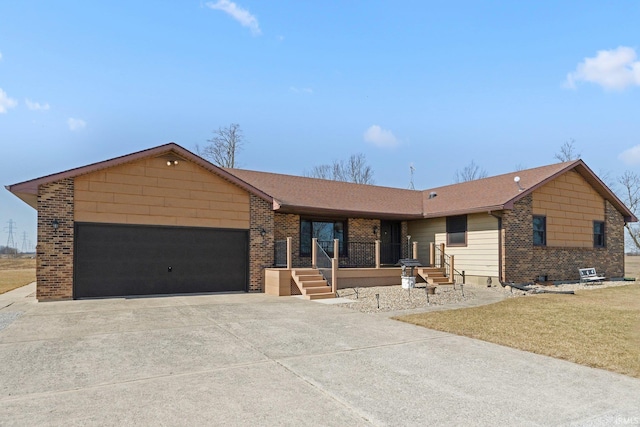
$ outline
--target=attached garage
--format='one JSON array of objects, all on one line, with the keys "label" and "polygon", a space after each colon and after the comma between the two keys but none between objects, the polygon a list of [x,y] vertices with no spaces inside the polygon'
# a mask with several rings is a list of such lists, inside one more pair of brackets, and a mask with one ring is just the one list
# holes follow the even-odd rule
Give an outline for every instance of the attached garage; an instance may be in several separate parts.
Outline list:
[{"label": "attached garage", "polygon": [[177,227],[76,223],[74,265],[74,298],[216,292],[247,291],[248,261],[248,232],[244,230],[218,229],[190,227]]},{"label": "attached garage", "polygon": [[10,191],[38,210],[37,283],[37,300],[52,300],[143,295],[262,291],[264,287],[263,268],[273,264],[273,198],[222,169],[172,143],[9,186]]}]

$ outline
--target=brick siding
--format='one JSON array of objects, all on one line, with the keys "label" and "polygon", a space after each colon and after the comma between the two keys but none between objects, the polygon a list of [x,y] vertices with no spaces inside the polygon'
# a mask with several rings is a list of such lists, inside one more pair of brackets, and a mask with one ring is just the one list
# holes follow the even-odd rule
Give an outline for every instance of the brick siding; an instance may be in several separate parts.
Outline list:
[{"label": "brick siding", "polygon": [[[274,266],[274,237],[275,233],[274,224],[274,213],[272,209],[272,205],[259,197],[251,195],[250,200],[250,235],[249,272],[250,279],[249,286],[249,292],[264,292],[264,269]],[[261,234],[263,230],[266,232],[264,236]]]},{"label": "brick siding", "polygon": [[624,221],[622,216],[609,202],[605,200],[605,248],[591,248],[534,246],[532,223],[533,219],[532,196],[528,195],[516,203],[513,210],[504,212],[502,223],[504,231],[503,238],[503,276],[507,281],[520,282],[528,282],[536,279],[541,275],[547,275],[550,281],[574,281],[579,280],[578,268],[594,267],[600,273],[605,274],[609,277],[622,277],[624,273]]},{"label": "brick siding", "polygon": [[274,217],[275,231],[275,241],[285,241],[287,237],[292,237],[292,267],[308,267],[310,263],[310,258],[301,259],[299,256],[300,234],[300,216],[295,214],[287,214],[275,213]]},{"label": "brick siding", "polygon": [[[36,297],[39,301],[73,299],[73,265],[74,243],[74,181],[71,177],[40,186],[38,190],[37,209],[38,213],[37,226],[37,267],[36,271],[37,285]],[[52,223],[55,219],[59,225],[57,231],[53,228]]]},{"label": "brick siding", "polygon": [[[274,221],[275,225],[275,241],[284,240],[288,237],[292,237],[292,261],[293,267],[306,267],[310,266],[310,257],[299,257],[300,237],[300,215],[294,214],[285,214],[275,213],[275,217]],[[373,242],[380,237],[380,220],[376,219],[356,218],[349,218],[347,221],[347,242]],[[402,222],[401,230],[403,242],[406,243],[407,228],[407,222]],[[377,227],[377,234],[373,233],[374,226]],[[402,251],[406,253],[406,246]]]},{"label": "brick siding", "polygon": [[[380,220],[374,219],[350,218],[348,221],[348,241],[353,242],[372,242],[379,238],[380,230]],[[377,234],[373,234],[373,228],[377,226]]]}]

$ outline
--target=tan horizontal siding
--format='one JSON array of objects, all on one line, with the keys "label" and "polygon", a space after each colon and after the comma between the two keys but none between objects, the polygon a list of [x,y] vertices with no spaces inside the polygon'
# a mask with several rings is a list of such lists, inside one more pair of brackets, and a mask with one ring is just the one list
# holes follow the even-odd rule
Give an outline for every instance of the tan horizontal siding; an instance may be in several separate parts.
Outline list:
[{"label": "tan horizontal siding", "polygon": [[[467,247],[446,247],[445,252],[449,255],[454,255],[455,268],[460,271],[464,270],[466,274],[482,276],[498,276],[498,223],[496,218],[486,214],[467,215]],[[419,260],[426,265],[429,261],[429,243],[434,242],[438,245],[442,243],[446,244],[446,218],[436,218],[409,222],[409,233],[414,241],[419,241]]]},{"label": "tan horizontal siding", "polygon": [[411,240],[418,243],[418,258],[423,265],[428,265],[430,260],[429,246],[431,242],[435,242],[435,233],[446,231],[446,222],[445,218],[437,218],[433,219],[427,219],[408,222],[408,234],[411,235]]},{"label": "tan horizontal siding", "polygon": [[249,228],[249,195],[243,190],[195,164],[181,159],[176,166],[167,166],[164,158],[151,158],[141,160],[131,164],[116,166],[106,171],[95,172],[75,178],[75,220],[82,222],[95,222],[150,225],[191,226],[225,228]]},{"label": "tan horizontal siding", "polygon": [[[467,216],[467,245],[463,247],[455,246],[446,246],[445,252],[449,255],[454,255],[455,268],[460,271],[464,270],[466,274],[478,276],[490,276],[494,277],[498,276],[499,265],[498,261],[499,255],[498,224],[498,220],[494,217],[488,214],[475,214]],[[436,244],[446,243],[446,231],[441,233],[436,234]]]},{"label": "tan horizontal siding", "polygon": [[547,246],[554,247],[593,247],[593,221],[605,221],[605,204],[604,200],[581,175],[574,171],[569,171],[547,184],[533,192],[532,197],[533,214],[546,216],[547,230]]}]

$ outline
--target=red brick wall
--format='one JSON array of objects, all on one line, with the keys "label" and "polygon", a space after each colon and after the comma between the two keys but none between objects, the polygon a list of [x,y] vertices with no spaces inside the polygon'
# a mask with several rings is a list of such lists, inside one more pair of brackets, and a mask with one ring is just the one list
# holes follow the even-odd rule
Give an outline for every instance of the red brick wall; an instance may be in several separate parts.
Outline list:
[{"label": "red brick wall", "polygon": [[578,268],[594,267],[600,273],[605,274],[609,277],[624,277],[624,221],[622,216],[609,202],[605,200],[605,230],[606,248],[595,248],[534,246],[532,223],[533,219],[532,208],[532,198],[530,194],[516,203],[513,210],[503,212],[503,275],[507,281],[520,282],[528,282],[536,279],[541,275],[548,275],[548,280],[557,281],[575,281],[579,280]]},{"label": "red brick wall", "polygon": [[[274,213],[272,209],[272,205],[259,197],[251,195],[250,202],[250,244],[249,265],[250,269],[249,273],[250,277],[249,292],[264,292],[264,269],[274,266],[274,237],[275,233],[274,222]],[[265,235],[261,234],[264,229]]]},{"label": "red brick wall", "polygon": [[[40,186],[38,190],[37,208],[38,212],[37,231],[37,267],[36,271],[37,283],[37,289],[36,296],[39,301],[52,300],[73,299],[73,265],[74,243],[74,179],[64,179],[52,183]],[[56,219],[59,224],[58,230],[54,230],[52,223]]]}]

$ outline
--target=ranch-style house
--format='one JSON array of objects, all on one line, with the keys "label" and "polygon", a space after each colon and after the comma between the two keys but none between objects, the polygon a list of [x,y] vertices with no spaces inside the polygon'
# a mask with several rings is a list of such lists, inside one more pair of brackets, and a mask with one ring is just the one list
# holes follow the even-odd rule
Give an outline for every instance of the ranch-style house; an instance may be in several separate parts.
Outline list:
[{"label": "ranch-style house", "polygon": [[419,259],[418,280],[433,284],[459,282],[482,284],[492,281],[579,281],[578,268],[593,267],[611,279],[624,276],[624,224],[638,219],[581,159],[422,191],[349,183],[257,171],[220,168],[175,143],[168,144],[5,187],[38,211],[37,276],[38,301],[119,296],[241,291],[280,295],[303,294],[310,298],[332,297],[340,287],[400,284],[400,259]]}]

